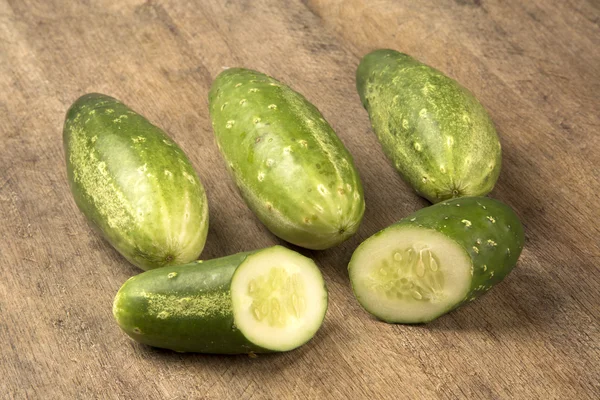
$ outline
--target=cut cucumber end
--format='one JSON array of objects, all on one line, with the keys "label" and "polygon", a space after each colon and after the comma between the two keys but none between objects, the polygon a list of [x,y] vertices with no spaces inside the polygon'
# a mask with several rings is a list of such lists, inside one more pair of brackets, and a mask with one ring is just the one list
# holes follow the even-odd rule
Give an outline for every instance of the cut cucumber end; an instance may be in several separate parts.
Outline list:
[{"label": "cut cucumber end", "polygon": [[298,347],[310,340],[319,329],[324,319],[327,308],[328,296],[325,284],[320,271],[312,260],[281,246],[276,246],[248,256],[235,272],[231,284],[231,292],[235,325],[248,340],[260,347],[273,351],[287,351]]},{"label": "cut cucumber end", "polygon": [[365,241],[354,253],[349,265],[350,280],[356,297],[363,308],[381,320],[394,323],[419,323],[428,322],[447,312],[463,301],[470,288],[472,277],[472,263],[470,257],[460,245],[437,231],[411,226],[388,230]]}]

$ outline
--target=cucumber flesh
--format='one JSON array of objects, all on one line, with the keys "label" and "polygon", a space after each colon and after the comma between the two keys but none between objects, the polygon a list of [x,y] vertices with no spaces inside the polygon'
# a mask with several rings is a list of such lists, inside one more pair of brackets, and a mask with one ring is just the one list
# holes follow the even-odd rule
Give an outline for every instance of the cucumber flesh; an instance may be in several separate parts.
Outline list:
[{"label": "cucumber flesh", "polygon": [[282,247],[277,246],[267,250],[248,256],[235,272],[231,284],[234,319],[237,327],[249,341],[260,347],[273,351],[286,351],[294,349],[310,340],[322,324],[327,308],[327,291],[321,273],[312,260]]},{"label": "cucumber flesh", "polygon": [[402,226],[367,240],[354,255],[349,266],[350,277],[355,295],[362,306],[369,312],[386,322],[403,323],[418,323],[430,321],[447,312],[462,300],[469,293],[472,277],[472,263],[470,257],[460,245],[446,236],[434,230],[412,226]]}]

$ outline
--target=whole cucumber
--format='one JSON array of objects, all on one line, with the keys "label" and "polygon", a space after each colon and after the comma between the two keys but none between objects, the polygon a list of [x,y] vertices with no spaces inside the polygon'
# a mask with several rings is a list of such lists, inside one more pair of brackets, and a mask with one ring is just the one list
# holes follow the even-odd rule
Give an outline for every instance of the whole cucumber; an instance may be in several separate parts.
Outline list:
[{"label": "whole cucumber", "polygon": [[106,95],[93,93],[82,96],[67,111],[63,135],[68,177],[72,193],[79,208],[87,218],[126,259],[143,270],[189,262],[197,258],[204,247],[208,228],[208,207],[205,191],[192,165],[182,150],[160,129],[119,101]]},{"label": "whole cucumber", "polygon": [[481,103],[465,88],[453,79],[405,54],[392,50],[377,50],[366,55],[361,61],[357,71],[357,88],[363,105],[368,111],[372,126],[387,156],[404,179],[422,196],[434,203],[450,198],[486,195],[492,190],[499,176],[501,165],[501,147],[493,124]]},{"label": "whole cucumber", "polygon": [[363,307],[372,314],[387,322],[414,323],[428,322],[482,295],[505,278],[515,266],[523,247],[524,239],[523,227],[513,210],[508,206],[496,200],[484,197],[473,197],[448,200],[420,210],[370,237],[355,250],[349,265],[350,278],[355,295]]},{"label": "whole cucumber", "polygon": [[217,143],[229,170],[247,204],[272,233],[293,244],[312,249],[325,249],[340,243],[356,232],[362,219],[364,211],[363,188],[351,156],[316,107],[286,85],[262,73],[240,68],[232,68],[221,73],[213,83],[209,97],[210,112]]}]

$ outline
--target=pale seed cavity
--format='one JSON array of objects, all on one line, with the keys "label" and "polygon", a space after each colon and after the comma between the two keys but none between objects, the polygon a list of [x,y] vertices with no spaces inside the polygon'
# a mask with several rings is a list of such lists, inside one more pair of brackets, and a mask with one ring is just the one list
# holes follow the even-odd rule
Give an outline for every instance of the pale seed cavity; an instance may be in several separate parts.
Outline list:
[{"label": "pale seed cavity", "polygon": [[464,225],[465,224],[466,227],[469,227],[473,224],[468,220],[464,219],[461,221]]},{"label": "pale seed cavity", "polygon": [[445,280],[440,265],[439,260],[429,247],[420,245],[415,245],[410,247],[397,249],[386,258],[382,259],[370,277],[372,281],[372,289],[384,294],[391,299],[400,299],[412,301],[437,301],[442,297]]},{"label": "pale seed cavity", "polygon": [[172,279],[176,277],[178,275],[177,272],[171,272],[167,275],[168,279]]},{"label": "pale seed cavity", "polygon": [[267,107],[272,110],[276,110],[277,109],[277,105],[273,104],[271,104]]},{"label": "pale seed cavity", "polygon": [[268,273],[259,276],[251,280],[248,285],[248,294],[252,300],[250,311],[256,320],[259,322],[265,323],[272,327],[285,327],[291,319],[299,319],[306,313],[306,292],[304,283],[300,274],[287,272],[283,267],[272,267]]}]

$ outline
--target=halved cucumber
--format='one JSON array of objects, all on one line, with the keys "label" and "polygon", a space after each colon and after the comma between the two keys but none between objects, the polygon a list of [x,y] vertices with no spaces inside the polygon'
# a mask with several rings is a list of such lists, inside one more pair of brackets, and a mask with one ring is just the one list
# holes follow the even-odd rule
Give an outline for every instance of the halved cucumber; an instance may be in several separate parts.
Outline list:
[{"label": "halved cucumber", "polygon": [[450,200],[422,209],[374,235],[359,246],[354,253],[349,265],[350,279],[356,298],[367,311],[386,322],[399,323],[419,323],[431,321],[466,302],[473,300],[502,280],[514,267],[522,249],[524,237],[522,225],[511,208],[496,200],[481,197]]},{"label": "halved cucumber", "polygon": [[120,327],[135,340],[156,347],[166,348],[182,352],[196,352],[230,354],[241,353],[287,351],[298,347],[310,340],[321,326],[327,309],[328,295],[321,273],[312,260],[281,246],[274,247],[208,261],[147,271],[130,279],[121,287],[114,301],[113,312]]}]

